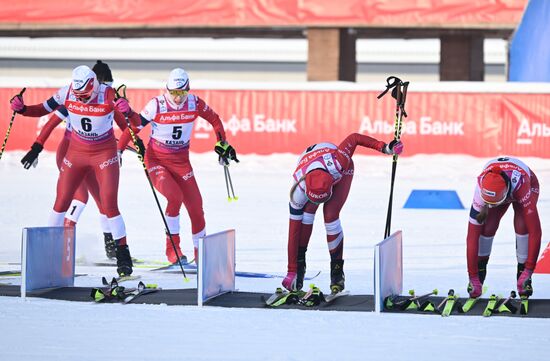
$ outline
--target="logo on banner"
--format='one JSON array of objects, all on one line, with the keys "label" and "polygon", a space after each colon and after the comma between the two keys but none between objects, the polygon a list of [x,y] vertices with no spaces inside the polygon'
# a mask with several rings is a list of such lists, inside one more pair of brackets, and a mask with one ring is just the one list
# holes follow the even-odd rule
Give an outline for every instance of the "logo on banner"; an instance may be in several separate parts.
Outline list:
[{"label": "logo on banner", "polygon": [[[458,121],[450,121],[434,120],[428,116],[422,116],[418,122],[407,118],[403,121],[402,128],[402,134],[416,135],[453,136],[464,136],[464,122]],[[381,120],[377,119],[373,121],[369,116],[364,116],[359,127],[359,133],[370,134],[375,134],[392,135],[395,131],[395,126],[393,121]]]},{"label": "logo on banner", "polygon": [[[297,133],[296,119],[279,119],[271,118],[263,114],[256,114],[251,118],[240,118],[233,114],[229,120],[225,122],[222,121],[225,130],[234,136],[239,133]],[[204,139],[209,137],[213,127],[205,120],[201,118],[198,118],[195,124],[194,133],[195,138]]]},{"label": "logo on banner", "polygon": [[517,135],[516,144],[523,145],[529,145],[533,143],[533,138],[546,137],[550,137],[550,125],[534,122],[532,123],[525,117],[521,119]]}]

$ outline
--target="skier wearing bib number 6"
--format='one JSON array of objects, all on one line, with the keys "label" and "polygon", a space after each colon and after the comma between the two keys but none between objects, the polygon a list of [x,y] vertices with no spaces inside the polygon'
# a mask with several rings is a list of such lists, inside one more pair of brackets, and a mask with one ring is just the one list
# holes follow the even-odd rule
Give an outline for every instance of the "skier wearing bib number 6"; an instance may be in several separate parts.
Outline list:
[{"label": "skier wearing bib number 6", "polygon": [[537,205],[539,194],[539,183],[535,174],[527,165],[517,158],[503,157],[490,160],[484,167],[477,181],[470,213],[467,236],[467,264],[469,279],[468,290],[470,297],[475,298],[481,296],[483,283],[486,276],[487,266],[491,252],[493,240],[501,219],[511,204],[514,211],[514,225],[516,245],[517,269],[517,289],[520,296],[525,297],[531,296],[533,291],[531,276],[535,267],[540,250],[542,230]]},{"label": "skier wearing bib number 6", "polygon": [[115,91],[109,86],[98,82],[96,74],[87,66],[81,65],[73,70],[71,84],[60,88],[47,102],[28,106],[22,104],[22,112],[26,115],[45,114],[61,106],[66,109],[68,126],[71,130],[70,140],[61,163],[55,203],[48,222],[48,226],[74,226],[75,222],[65,216],[78,187],[91,174],[98,183],[101,209],[107,218],[108,225],[116,245],[117,272],[121,276],[129,276],[133,270],[133,265],[126,239],[125,223],[118,209],[119,161],[113,127],[114,120],[122,130],[126,128],[126,122],[123,113],[133,114],[126,99],[115,100]]},{"label": "skier wearing bib number 6", "polygon": [[[154,187],[167,198],[167,205],[165,213],[166,222],[170,235],[166,235],[166,256],[170,263],[177,263],[179,259],[184,265],[188,261],[181,251],[180,244],[180,209],[183,202],[190,218],[195,261],[197,259],[199,238],[206,235],[202,197],[196,181],[189,157],[190,140],[195,121],[199,117],[205,119],[213,126],[217,139],[215,150],[219,157],[220,164],[228,165],[230,160],[238,162],[234,148],[226,142],[224,127],[218,114],[197,96],[189,93],[190,87],[188,74],[182,68],[176,68],[170,72],[166,86],[166,92],[150,100],[139,115],[134,115],[135,119],[133,123],[137,122],[141,126],[131,129],[137,134],[144,126],[151,124],[152,128],[151,135],[144,158],[146,167]],[[122,152],[131,139],[130,129],[126,129],[121,137],[118,148]]]},{"label": "skier wearing bib number 6", "polygon": [[[31,146],[31,150],[25,155],[21,161],[26,170],[32,166],[36,167],[39,155],[43,149],[45,143],[53,131],[68,115],[66,108],[62,105],[58,106],[56,101],[53,97],[44,102],[44,106],[32,112],[25,106],[22,98],[14,97],[11,102],[12,109],[25,116],[42,116],[50,112],[53,112],[52,116],[43,127],[39,135]],[[86,179],[81,183],[76,192],[66,215],[66,218],[72,222],[77,223],[87,203],[90,194],[96,203],[100,213],[100,223],[104,236],[104,242],[106,254],[108,258],[113,259],[116,257],[116,245],[109,228],[108,219],[102,211],[99,192],[99,188],[94,173],[88,173]],[[71,139],[72,132],[69,121],[67,124],[65,133],[57,148],[56,155],[56,161],[58,169],[62,168],[64,158]],[[111,70],[107,64],[99,60],[92,69],[96,75],[99,83],[111,86],[113,81]]]},{"label": "skier wearing bib number 6", "polygon": [[288,290],[293,291],[302,289],[306,268],[306,253],[314,222],[315,214],[320,204],[324,204],[323,211],[329,252],[331,260],[330,264],[331,274],[331,293],[341,292],[345,287],[345,282],[343,268],[343,230],[340,223],[339,214],[346,200],[349,193],[354,172],[354,164],[352,158],[357,146],[370,148],[389,155],[400,154],[403,150],[403,144],[399,141],[394,140],[387,144],[374,138],[354,132],[346,138],[337,146],[331,143],[319,143],[311,146],[301,154],[296,168],[293,174],[293,185],[290,192],[290,213],[288,243],[288,265],[287,274],[281,284]]}]

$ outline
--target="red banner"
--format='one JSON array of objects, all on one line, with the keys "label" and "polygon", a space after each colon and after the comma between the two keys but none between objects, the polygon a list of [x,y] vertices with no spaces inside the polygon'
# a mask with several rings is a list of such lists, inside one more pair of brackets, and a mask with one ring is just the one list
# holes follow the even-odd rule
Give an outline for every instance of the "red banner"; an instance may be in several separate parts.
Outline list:
[{"label": "red banner", "polygon": [[0,21],[5,27],[10,28],[8,24],[13,24],[12,28],[34,28],[38,25],[47,25],[53,27],[95,28],[108,26],[119,27],[123,26],[186,27],[208,26],[225,27],[284,26],[343,26],[366,27],[497,27],[514,28],[520,21],[527,0],[387,0],[342,0],[338,1],[318,0],[217,0],[202,1],[190,0],[169,1],[147,0],[97,0],[93,1],[25,0],[0,0]]},{"label": "red banner", "polygon": [[[389,95],[377,101],[378,92],[362,91],[198,90],[193,92],[202,98],[222,117],[228,138],[240,154],[300,153],[309,145],[322,141],[337,143],[353,132],[363,133],[387,142],[393,138],[394,126],[394,101]],[[468,154],[473,156],[488,157],[502,154],[550,158],[550,94],[474,93],[408,92],[407,103],[408,118],[404,118],[403,135],[406,156],[422,153]],[[17,114],[6,150],[28,150],[47,118],[27,118]],[[210,125],[200,118],[196,121],[191,141],[191,150],[195,152],[207,152],[213,149],[215,138]],[[4,137],[11,117],[8,100],[21,89],[0,87],[0,137]],[[128,96],[134,108],[139,112],[149,99],[159,94],[161,90],[128,89]],[[24,100],[28,104],[42,103],[58,89],[33,88],[26,91]],[[61,127],[54,132],[45,147],[54,151],[64,132]],[[144,135],[147,140],[148,129]]]}]

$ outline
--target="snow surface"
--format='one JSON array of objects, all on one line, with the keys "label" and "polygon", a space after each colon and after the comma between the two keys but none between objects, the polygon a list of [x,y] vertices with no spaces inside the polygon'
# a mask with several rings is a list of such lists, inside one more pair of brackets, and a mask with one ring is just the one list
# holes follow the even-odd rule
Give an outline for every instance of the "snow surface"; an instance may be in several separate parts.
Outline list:
[{"label": "snow surface", "polygon": [[[94,360],[105,358],[117,360],[303,360],[363,360],[384,358],[393,360],[454,358],[511,360],[519,358],[540,361],[550,353],[550,319],[459,317],[442,318],[438,316],[319,311],[246,309],[186,306],[98,304],[0,296],[0,360]],[[465,240],[469,207],[474,187],[474,180],[487,160],[467,156],[424,155],[399,158],[391,230],[404,230],[404,291],[413,288],[420,294],[438,288],[442,293],[452,287],[462,295],[466,294]],[[234,227],[237,239],[237,270],[284,274],[286,270],[286,250],[288,219],[288,192],[297,155],[241,156],[241,163],[230,168],[239,201],[228,204],[222,170],[213,154],[192,154],[191,159],[202,194],[209,234]],[[383,238],[388,198],[391,161],[389,157],[355,155],[356,173],[349,198],[340,216],[345,233],[346,287],[353,294],[373,294],[373,246]],[[0,249],[0,271],[16,269],[19,259],[22,227],[45,225],[54,200],[57,175],[53,154],[41,154],[37,169],[24,170],[19,162],[24,152],[11,152],[3,155],[0,165],[2,206]],[[125,153],[121,177],[119,204],[126,223],[129,244],[133,257],[164,261],[163,225],[141,166],[131,153]],[[490,293],[508,294],[515,286],[515,246],[511,209],[503,219],[495,240],[486,282]],[[82,217],[77,229],[77,256],[81,264],[105,259],[96,206],[91,202]],[[466,208],[462,210],[414,210],[401,208],[412,189],[455,189]],[[308,271],[323,271],[314,282],[324,290],[329,287],[329,261],[321,212],[319,212],[307,256]],[[546,186],[550,183],[550,160],[522,158],[536,173],[542,186],[539,207],[543,230],[542,252],[550,239],[550,197]],[[168,289],[194,287],[196,278],[190,274],[191,282],[185,283],[180,274],[161,275],[138,267],[134,271],[146,281]],[[78,265],[76,272],[89,275],[76,278],[76,286],[98,286],[101,275],[113,276],[113,269]],[[242,291],[272,292],[282,279],[237,278],[237,288]],[[550,276],[536,274],[533,279],[536,298],[550,298]],[[189,235],[189,223],[182,209],[182,235]],[[191,239],[182,236],[183,252],[191,254]],[[0,282],[19,283],[18,279],[0,278]]]}]

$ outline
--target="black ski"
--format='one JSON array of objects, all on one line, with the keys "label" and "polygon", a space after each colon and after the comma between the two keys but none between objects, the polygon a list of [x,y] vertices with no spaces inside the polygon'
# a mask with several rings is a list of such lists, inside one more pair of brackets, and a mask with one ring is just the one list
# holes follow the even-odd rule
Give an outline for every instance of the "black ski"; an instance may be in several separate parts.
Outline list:
[{"label": "black ski", "polygon": [[110,283],[103,276],[102,283],[104,287],[98,288],[93,288],[90,295],[95,302],[108,302],[119,301],[124,294],[124,292],[128,292],[135,291],[135,288],[125,288],[124,286],[120,286],[114,277]]},{"label": "black ski", "polygon": [[513,304],[512,300],[516,298],[516,296],[517,296],[515,291],[511,291],[510,296],[501,303],[498,307],[496,312],[501,313],[510,313],[515,314],[517,311],[517,307]]},{"label": "black ski", "polygon": [[409,292],[410,297],[400,296],[389,296],[384,299],[384,307],[389,310],[402,310],[400,311],[409,310],[432,311],[436,308],[430,301],[421,301],[425,299],[430,296],[438,294],[438,290],[435,289],[428,293],[420,295],[416,295],[414,290],[410,289]]},{"label": "black ski", "polygon": [[274,294],[267,298],[265,298],[262,294],[261,299],[265,303],[266,307],[276,307],[287,304],[295,304],[307,293],[301,290],[295,291],[290,292],[280,287],[279,287]]},{"label": "black ski", "polygon": [[320,289],[313,284],[311,284],[309,290],[299,299],[297,303],[303,306],[308,307],[318,306],[324,299],[323,293],[320,290]]},{"label": "black ski", "polygon": [[147,294],[158,292],[162,289],[155,286],[157,285],[146,285],[142,282],[140,280],[137,290],[136,290],[132,292],[125,292],[126,298],[125,296],[123,301],[125,305],[126,304],[133,302],[135,299]]}]

